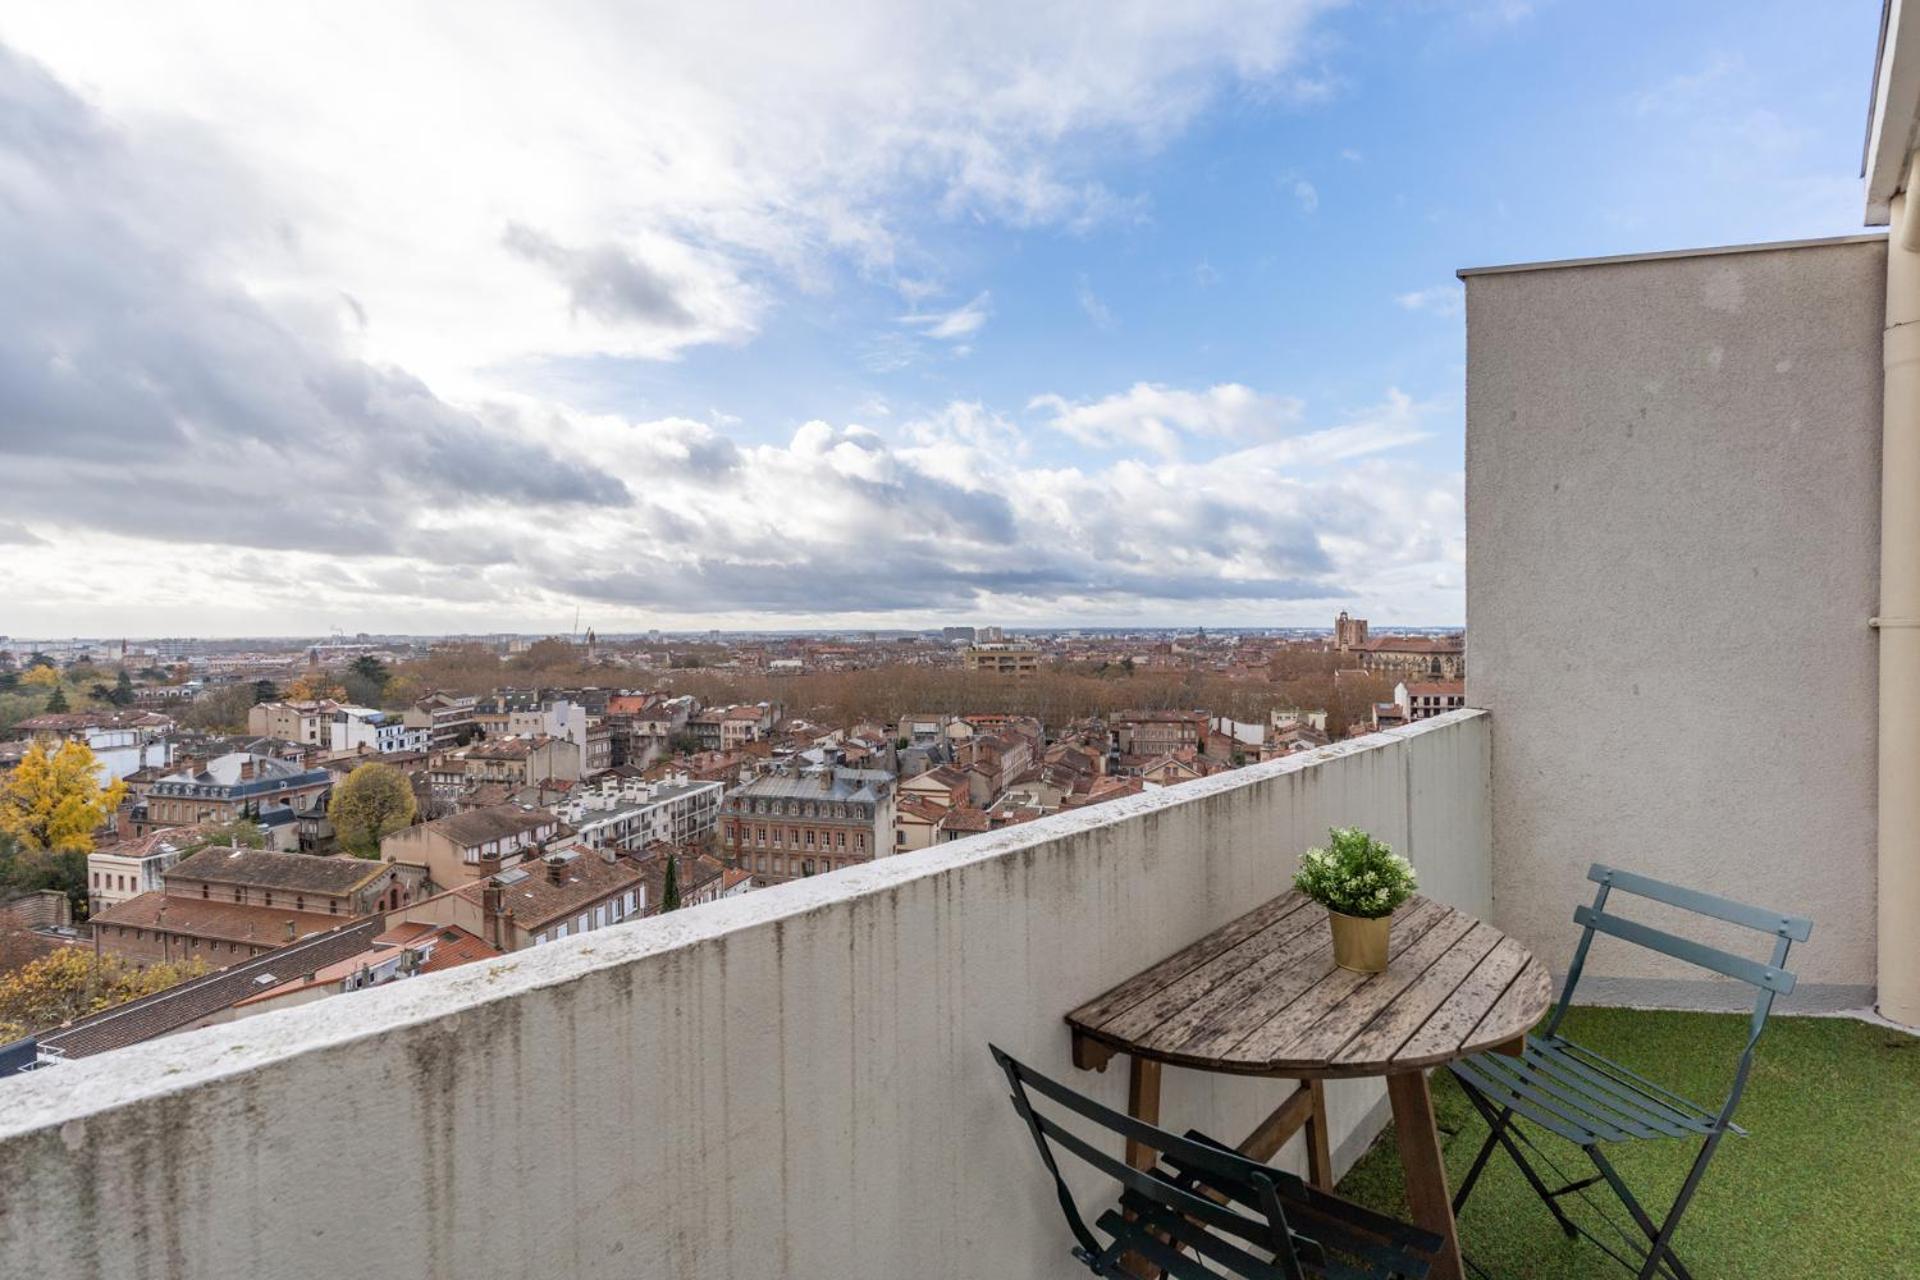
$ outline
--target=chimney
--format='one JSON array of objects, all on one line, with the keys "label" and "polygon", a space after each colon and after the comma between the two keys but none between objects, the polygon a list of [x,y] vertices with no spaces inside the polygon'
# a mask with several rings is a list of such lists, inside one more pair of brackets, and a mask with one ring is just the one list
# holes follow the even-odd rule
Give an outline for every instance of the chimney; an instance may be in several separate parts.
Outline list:
[{"label": "chimney", "polygon": [[241,763],[239,770],[239,780],[244,782],[253,779],[255,775],[255,763],[252,756],[248,755]]},{"label": "chimney", "polygon": [[291,919],[287,919],[286,924],[287,941],[291,942],[296,939],[296,923]]},{"label": "chimney", "polygon": [[822,769],[819,775],[821,791],[831,791],[834,783],[834,770],[830,766]]},{"label": "chimney", "polygon": [[565,871],[565,862],[557,856],[549,856],[546,860],[547,870],[549,883],[556,886],[564,885],[566,880]]}]

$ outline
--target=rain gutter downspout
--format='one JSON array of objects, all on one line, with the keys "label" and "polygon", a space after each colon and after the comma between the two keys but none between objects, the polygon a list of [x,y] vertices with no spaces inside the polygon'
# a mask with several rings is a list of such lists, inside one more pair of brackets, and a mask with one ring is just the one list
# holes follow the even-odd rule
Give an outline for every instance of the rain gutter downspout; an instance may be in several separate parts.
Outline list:
[{"label": "rain gutter downspout", "polygon": [[1878,784],[1878,1004],[1882,1016],[1904,1025],[1920,1027],[1920,199],[1920,154],[1910,157],[1905,191],[1893,197],[1890,209],[1884,333],[1880,612],[1871,624],[1877,629],[1879,665]]}]

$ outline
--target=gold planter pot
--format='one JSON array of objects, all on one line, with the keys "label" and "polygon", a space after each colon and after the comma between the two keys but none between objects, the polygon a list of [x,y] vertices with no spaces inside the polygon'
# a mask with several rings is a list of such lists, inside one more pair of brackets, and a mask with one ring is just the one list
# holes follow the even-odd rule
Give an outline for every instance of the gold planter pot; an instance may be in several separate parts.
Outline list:
[{"label": "gold planter pot", "polygon": [[1341,968],[1363,973],[1380,973],[1387,969],[1391,917],[1366,918],[1354,917],[1329,910],[1328,914],[1332,935],[1335,964]]}]

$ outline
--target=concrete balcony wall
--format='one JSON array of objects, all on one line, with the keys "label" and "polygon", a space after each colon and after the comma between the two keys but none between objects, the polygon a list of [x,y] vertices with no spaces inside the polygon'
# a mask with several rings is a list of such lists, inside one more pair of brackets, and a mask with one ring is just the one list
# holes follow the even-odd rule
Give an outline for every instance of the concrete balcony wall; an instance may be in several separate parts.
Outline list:
[{"label": "concrete balcony wall", "polygon": [[[1562,971],[1579,936],[1570,919],[1590,862],[1603,862],[1814,919],[1811,943],[1794,951],[1802,985],[1785,1007],[1858,1008],[1872,1001],[1876,960],[1877,655],[1869,620],[1878,603],[1884,236],[1467,272],[1467,698],[1492,713],[1496,923]],[[1709,1007],[1751,1004],[1750,988],[1609,939],[1594,946],[1582,995],[1599,1001]],[[1685,929],[1753,956],[1769,941],[1739,928],[1702,929],[1696,917]],[[1677,915],[1640,910],[1651,923],[1680,923]]]},{"label": "concrete balcony wall", "polygon": [[[1299,852],[1335,823],[1361,824],[1410,853],[1433,896],[1480,914],[1491,906],[1488,718],[1469,710],[1282,761],[519,953],[506,959],[228,1024],[0,1082],[0,1275],[68,1278],[326,1276],[330,1280],[412,1277],[1061,1276],[1072,1266],[1056,1204],[986,1050],[989,1039],[1122,1106],[1125,1062],[1097,1075],[1070,1068],[1065,1011],[1285,888]],[[1163,1119],[1234,1138],[1249,1130],[1287,1085],[1168,1071]],[[1384,1119],[1377,1082],[1330,1087],[1338,1160],[1349,1164]]]}]

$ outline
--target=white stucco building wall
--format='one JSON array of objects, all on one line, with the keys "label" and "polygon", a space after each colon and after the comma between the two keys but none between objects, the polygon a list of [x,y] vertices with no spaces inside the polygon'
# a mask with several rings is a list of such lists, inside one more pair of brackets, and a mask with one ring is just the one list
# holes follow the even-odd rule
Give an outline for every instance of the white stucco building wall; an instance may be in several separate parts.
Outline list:
[{"label": "white stucco building wall", "polygon": [[[1596,859],[1815,919],[1813,942],[1798,953],[1801,1006],[1868,1004],[1875,969],[1875,642],[1867,621],[1876,612],[1885,237],[1868,235],[1829,241],[1467,272],[1467,703],[1492,712],[1496,922],[1562,969],[1577,938],[1570,917]],[[1595,947],[1592,996],[1692,1004],[1751,998],[1744,989],[1616,944]]]}]

